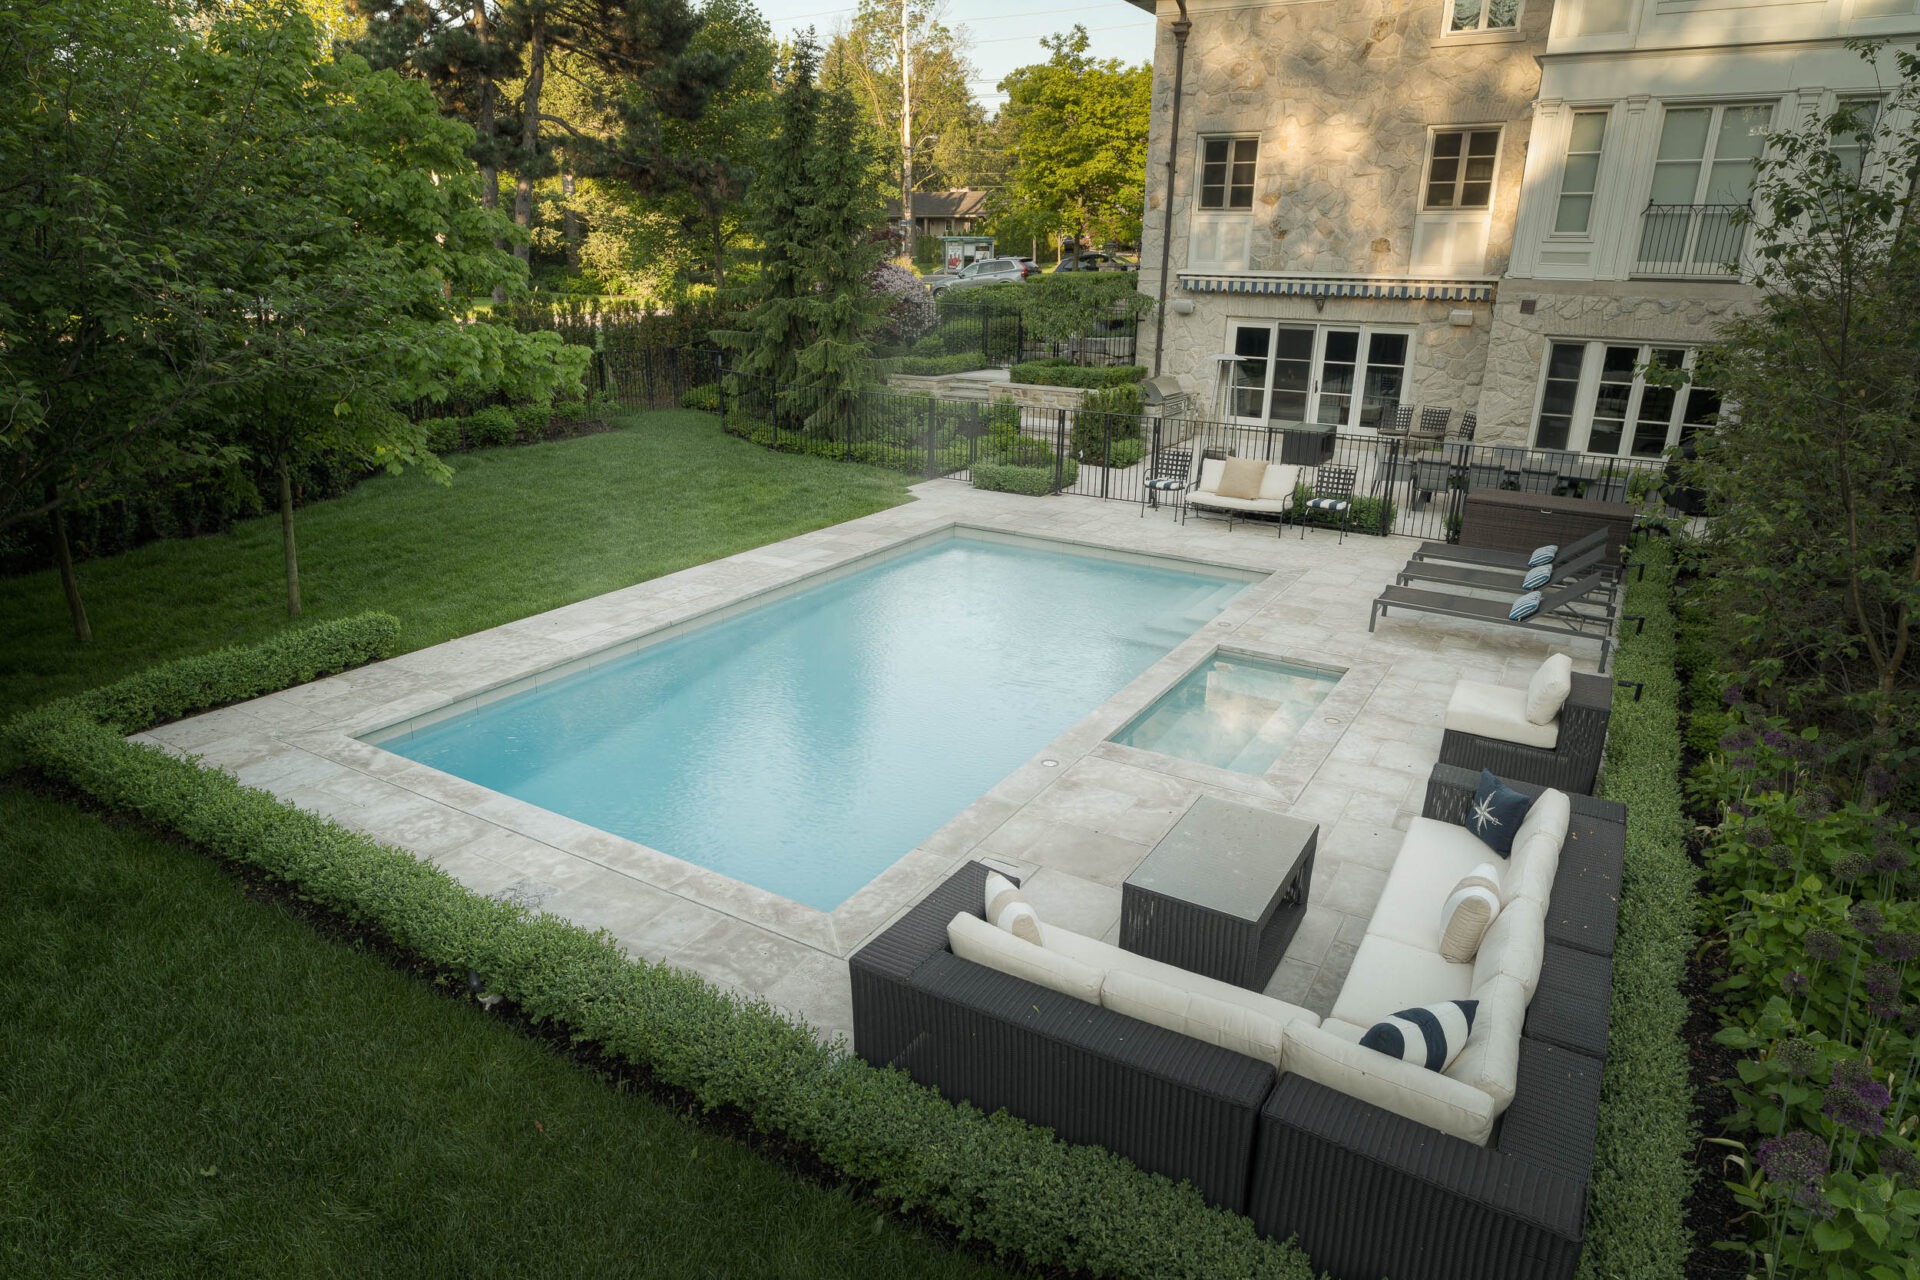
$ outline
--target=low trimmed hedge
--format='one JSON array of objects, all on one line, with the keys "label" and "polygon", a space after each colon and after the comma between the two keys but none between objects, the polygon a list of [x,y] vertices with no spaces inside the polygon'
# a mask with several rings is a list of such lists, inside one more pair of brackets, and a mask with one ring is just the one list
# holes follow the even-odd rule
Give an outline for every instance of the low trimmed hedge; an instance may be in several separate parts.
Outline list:
[{"label": "low trimmed hedge", "polygon": [[1680,781],[1679,682],[1675,665],[1675,622],[1671,604],[1672,546],[1663,539],[1645,539],[1634,560],[1646,566],[1643,579],[1629,581],[1624,612],[1646,616],[1643,632],[1624,634],[1615,665],[1615,677],[1645,683],[1640,701],[1620,690],[1612,711],[1600,796],[1625,803],[1628,814],[1624,870],[1614,960],[1608,1049],[1593,1170],[1587,1237],[1579,1280],[1682,1280],[1692,1245],[1684,1214],[1694,1178],[1688,1048],[1681,1031],[1689,1010],[1681,986],[1695,941],[1698,876],[1684,846],[1687,832]]},{"label": "low trimmed hedge", "polygon": [[883,381],[888,376],[894,374],[913,376],[937,376],[974,371],[984,368],[986,363],[980,355],[970,352],[939,355],[902,355],[872,360],[871,369],[876,379]]},{"label": "low trimmed hedge", "polygon": [[1080,366],[1060,357],[1016,364],[1010,370],[1010,381],[1014,383],[1095,389],[1136,384],[1145,379],[1147,368],[1137,365],[1115,366]]},{"label": "low trimmed hedge", "polygon": [[706,1110],[734,1109],[761,1130],[800,1145],[888,1206],[938,1216],[961,1236],[1038,1267],[1113,1276],[1313,1280],[1310,1264],[1296,1248],[1260,1238],[1248,1219],[1206,1206],[1198,1194],[1094,1146],[1070,1146],[1022,1120],[947,1102],[900,1071],[876,1069],[756,1000],[743,1000],[690,973],[628,958],[609,935],[476,894],[433,865],[241,785],[229,775],[121,736],[164,720],[296,683],[384,653],[398,624],[382,614],[292,632],[265,644],[187,659],[17,717],[5,732],[32,765],[116,809],[132,812],[386,937],[444,976],[459,978],[472,971],[534,1021],[644,1068],[664,1083],[690,1092]]},{"label": "low trimmed hedge", "polygon": [[[1045,496],[1055,492],[1054,471],[1051,466],[1042,467],[980,459],[972,464],[970,471],[973,488],[1011,493],[1027,496]],[[1078,466],[1069,458],[1066,463],[1070,467]],[[1069,485],[1073,482],[1063,476],[1064,484]]]}]

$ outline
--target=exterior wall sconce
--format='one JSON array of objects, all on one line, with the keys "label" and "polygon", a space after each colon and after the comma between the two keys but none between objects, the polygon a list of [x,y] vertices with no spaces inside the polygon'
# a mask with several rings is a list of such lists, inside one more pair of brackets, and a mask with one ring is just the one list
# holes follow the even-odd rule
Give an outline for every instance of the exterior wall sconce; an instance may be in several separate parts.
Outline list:
[{"label": "exterior wall sconce", "polygon": [[1179,298],[1171,301],[1170,308],[1173,313],[1179,315],[1191,315],[1195,310],[1195,304],[1191,299]]}]

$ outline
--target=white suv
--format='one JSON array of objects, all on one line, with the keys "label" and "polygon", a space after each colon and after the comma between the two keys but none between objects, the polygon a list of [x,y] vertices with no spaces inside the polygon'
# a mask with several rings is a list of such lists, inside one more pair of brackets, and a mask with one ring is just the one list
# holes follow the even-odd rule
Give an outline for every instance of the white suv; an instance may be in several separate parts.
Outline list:
[{"label": "white suv", "polygon": [[949,289],[997,283],[1021,282],[1034,270],[1020,259],[1008,257],[979,260],[966,266],[956,275],[949,277],[936,277],[928,281],[929,288],[936,293]]}]

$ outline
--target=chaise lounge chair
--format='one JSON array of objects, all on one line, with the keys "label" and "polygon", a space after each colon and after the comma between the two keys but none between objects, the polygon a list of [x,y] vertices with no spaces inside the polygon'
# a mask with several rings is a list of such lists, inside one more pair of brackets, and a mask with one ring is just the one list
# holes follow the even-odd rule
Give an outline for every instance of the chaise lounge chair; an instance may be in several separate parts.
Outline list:
[{"label": "chaise lounge chair", "polygon": [[1609,604],[1595,611],[1582,606],[1599,603],[1593,598],[1609,586],[1601,575],[1593,574],[1542,592],[1538,611],[1518,621],[1508,616],[1512,605],[1507,601],[1404,586],[1387,586],[1373,602],[1369,619],[1369,632],[1374,631],[1378,618],[1391,608],[1517,627],[1539,632],[1598,639],[1601,646],[1599,669],[1605,672],[1611,651],[1614,613]]},{"label": "chaise lounge chair", "polygon": [[[1462,546],[1438,541],[1426,541],[1411,556],[1414,561],[1440,561],[1474,566],[1479,568],[1525,571],[1529,566],[1530,552],[1513,551]],[[1553,560],[1557,564],[1564,563],[1596,550],[1604,551],[1609,531],[1603,527],[1594,529],[1573,542],[1560,547]]]},{"label": "chaise lounge chair", "polygon": [[[1447,588],[1461,588],[1500,592],[1509,597],[1530,589],[1524,582],[1530,570],[1478,568],[1435,561],[1412,560],[1398,573],[1396,583],[1403,586],[1414,582],[1438,584]],[[1572,561],[1557,561],[1544,567],[1547,571],[1545,585],[1575,581],[1591,575],[1601,577],[1609,599],[1614,591],[1610,576],[1605,573],[1604,551],[1595,547]]]}]

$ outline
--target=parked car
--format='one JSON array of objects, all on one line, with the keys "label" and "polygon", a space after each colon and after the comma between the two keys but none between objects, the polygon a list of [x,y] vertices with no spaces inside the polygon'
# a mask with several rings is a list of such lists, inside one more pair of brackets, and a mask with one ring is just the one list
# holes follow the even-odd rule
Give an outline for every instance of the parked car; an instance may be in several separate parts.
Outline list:
[{"label": "parked car", "polygon": [[1054,268],[1054,272],[1089,271],[1137,271],[1136,263],[1101,252],[1087,252],[1063,257]]},{"label": "parked car", "polygon": [[951,289],[998,283],[1021,282],[1034,270],[1019,258],[1006,257],[979,260],[965,267],[956,275],[949,277],[936,277],[928,281],[929,288],[936,293]]}]

